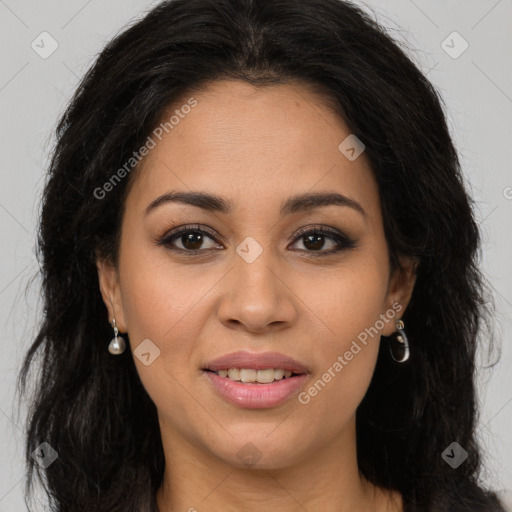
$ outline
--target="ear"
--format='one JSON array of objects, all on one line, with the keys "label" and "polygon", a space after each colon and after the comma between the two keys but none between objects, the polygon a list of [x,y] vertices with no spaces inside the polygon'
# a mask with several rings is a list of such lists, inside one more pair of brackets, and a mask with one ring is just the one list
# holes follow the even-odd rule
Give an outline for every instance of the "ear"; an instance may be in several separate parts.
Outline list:
[{"label": "ear", "polygon": [[103,258],[97,257],[96,260],[100,289],[103,300],[108,311],[109,323],[115,318],[118,329],[122,332],[126,332],[126,325],[122,303],[119,282],[119,277],[117,268],[110,262]]},{"label": "ear", "polygon": [[395,322],[403,316],[411,298],[416,280],[416,272],[419,262],[417,258],[410,256],[401,256],[399,259],[399,264],[394,270],[390,276],[386,301],[387,308],[393,310],[396,314],[395,319],[391,322],[386,322],[385,326],[382,330],[382,335],[389,336],[396,331]]}]

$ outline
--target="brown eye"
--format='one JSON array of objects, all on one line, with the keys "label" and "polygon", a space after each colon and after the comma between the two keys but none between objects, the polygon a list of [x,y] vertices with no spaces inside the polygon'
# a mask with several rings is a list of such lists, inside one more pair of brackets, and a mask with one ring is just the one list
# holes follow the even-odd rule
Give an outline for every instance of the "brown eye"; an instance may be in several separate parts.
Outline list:
[{"label": "brown eye", "polygon": [[[313,256],[322,256],[336,253],[344,249],[349,249],[355,247],[355,242],[344,234],[340,232],[324,228],[316,228],[302,231],[296,238],[295,246],[300,241],[305,249],[300,248],[297,250],[313,253],[319,253]],[[327,251],[325,246],[327,242]]]},{"label": "brown eye", "polygon": [[181,235],[179,239],[185,249],[192,250],[196,250],[200,249],[202,244],[204,240],[204,234],[197,232],[190,232]]},{"label": "brown eye", "polygon": [[[164,236],[158,243],[159,245],[163,245],[172,250],[193,253],[205,251],[220,247],[212,234],[198,227],[186,227],[178,230],[174,230],[170,233]],[[204,246],[210,240],[210,246]]]},{"label": "brown eye", "polygon": [[316,251],[322,249],[325,243],[327,237],[322,234],[318,234],[314,234],[302,235],[303,242],[303,246],[304,245],[306,249]]}]

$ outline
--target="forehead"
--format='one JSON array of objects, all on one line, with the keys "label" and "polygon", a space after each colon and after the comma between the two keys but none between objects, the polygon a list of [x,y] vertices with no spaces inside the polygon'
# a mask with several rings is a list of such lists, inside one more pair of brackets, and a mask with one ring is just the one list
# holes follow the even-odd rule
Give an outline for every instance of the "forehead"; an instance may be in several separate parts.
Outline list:
[{"label": "forehead", "polygon": [[288,84],[256,87],[241,81],[220,81],[211,84],[203,90],[186,95],[167,110],[163,118],[163,123],[173,120],[155,141],[156,145],[142,161],[127,199],[138,210],[144,209],[156,196],[171,190],[201,190],[233,199],[236,207],[257,211],[292,195],[318,190],[332,190],[354,198],[368,210],[380,209],[377,185],[367,158],[363,153],[351,162],[338,147],[351,134],[343,119],[325,104],[322,97],[303,86]]}]

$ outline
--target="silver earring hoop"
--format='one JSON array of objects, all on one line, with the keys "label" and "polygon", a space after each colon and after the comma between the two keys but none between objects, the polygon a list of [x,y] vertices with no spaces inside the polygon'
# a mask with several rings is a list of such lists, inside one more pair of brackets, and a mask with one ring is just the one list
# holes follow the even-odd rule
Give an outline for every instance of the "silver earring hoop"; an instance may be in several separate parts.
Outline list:
[{"label": "silver earring hoop", "polygon": [[119,331],[117,327],[115,317],[112,322],[112,326],[114,331],[114,338],[110,342],[108,348],[109,352],[113,355],[120,355],[125,351],[126,345],[125,341],[123,337],[118,335]]},{"label": "silver earring hoop", "polygon": [[[389,347],[391,356],[396,363],[403,363],[409,359],[410,355],[409,343],[404,328],[404,322],[401,320],[397,320],[396,325],[397,333],[393,334]],[[399,352],[401,356],[397,358],[395,354],[391,345],[395,340],[399,345]]]}]

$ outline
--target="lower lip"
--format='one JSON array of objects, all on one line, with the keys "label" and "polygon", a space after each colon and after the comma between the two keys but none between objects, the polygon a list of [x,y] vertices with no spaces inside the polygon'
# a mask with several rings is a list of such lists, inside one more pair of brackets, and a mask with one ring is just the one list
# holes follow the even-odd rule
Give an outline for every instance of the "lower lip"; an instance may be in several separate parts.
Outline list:
[{"label": "lower lip", "polygon": [[303,385],[307,378],[307,374],[303,374],[288,378],[279,380],[269,384],[249,383],[244,383],[220,376],[214,372],[206,371],[209,379],[218,393],[230,403],[242,408],[253,409],[259,409],[277,407],[294,395]]}]

